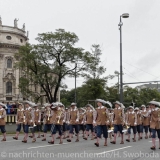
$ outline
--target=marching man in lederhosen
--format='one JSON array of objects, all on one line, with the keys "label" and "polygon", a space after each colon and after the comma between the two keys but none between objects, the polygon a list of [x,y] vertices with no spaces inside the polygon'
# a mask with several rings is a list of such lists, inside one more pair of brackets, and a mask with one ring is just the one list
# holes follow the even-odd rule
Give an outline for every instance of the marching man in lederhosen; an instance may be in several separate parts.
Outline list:
[{"label": "marching man in lederhosen", "polygon": [[51,126],[52,122],[51,122],[53,114],[53,112],[50,107],[51,105],[47,103],[45,105],[44,103],[45,109],[43,120],[44,128],[43,127],[44,137],[42,140],[42,141],[46,141],[46,136],[47,132],[51,130]]},{"label": "marching man in lederhosen", "polygon": [[85,114],[85,118],[86,130],[86,134],[84,138],[83,139],[87,140],[88,139],[89,131],[91,131],[92,135],[91,141],[92,139],[93,141],[94,137],[93,122],[93,114],[95,111],[95,110],[91,104],[88,104],[86,105],[87,109]]},{"label": "marching man in lederhosen", "polygon": [[149,102],[151,109],[151,114],[150,112],[151,116],[150,122],[150,126],[152,133],[152,145],[151,149],[154,150],[156,150],[156,133],[157,131],[157,135],[159,140],[159,150],[160,148],[160,109],[158,108],[159,106],[159,102],[154,101],[150,101],[152,102]]},{"label": "marching man in lederhosen", "polygon": [[18,104],[18,108],[17,112],[16,121],[17,126],[15,138],[14,136],[13,139],[18,140],[18,137],[21,130],[21,128],[22,126],[24,131],[24,115],[25,117],[24,109],[22,105],[23,104]]},{"label": "marching man in lederhosen", "polygon": [[54,144],[55,135],[57,131],[59,132],[60,140],[59,144],[62,144],[63,143],[62,138],[62,128],[64,116],[64,110],[60,107],[59,107],[58,103],[52,103],[51,108],[53,111],[53,115],[51,121],[52,124],[51,127],[52,140],[47,143]]},{"label": "marching man in lederhosen", "polygon": [[128,112],[126,125],[128,125],[129,126],[128,131],[128,139],[126,139],[127,142],[131,142],[130,141],[131,127],[133,129],[134,139],[133,137],[133,142],[136,142],[136,138],[137,128],[136,130],[137,122],[137,116],[135,112],[134,111],[134,107],[132,106],[129,107],[129,112]]},{"label": "marching man in lederhosen", "polygon": [[2,108],[6,106],[4,105],[6,104],[0,103],[0,128],[3,135],[3,139],[0,141],[6,141],[6,134],[5,125],[6,121],[5,123],[6,112],[4,108]]},{"label": "marching man in lederhosen", "polygon": [[[127,117],[128,119],[129,108],[125,108],[125,109],[124,112],[125,110],[124,116],[125,114],[125,125],[126,127]],[[126,135],[128,135],[128,128],[125,134]]]},{"label": "marching man in lederhosen", "polygon": [[68,131],[68,126],[67,122],[68,112],[68,108],[65,108],[64,113],[63,126],[63,139],[66,139],[68,137],[66,135]]},{"label": "marching man in lederhosen", "polygon": [[137,115],[137,124],[136,128],[138,133],[138,140],[142,139],[141,138],[141,134],[142,122],[142,116],[140,111],[138,107],[137,106],[134,110]]},{"label": "marching man in lederhosen", "polygon": [[150,113],[149,115],[145,105],[142,105],[141,108],[141,113],[142,123],[141,136],[141,140],[143,137],[142,136],[143,132],[143,128],[145,132],[145,139],[148,139],[149,126],[150,122]]},{"label": "marching man in lederhosen", "polygon": [[117,132],[119,131],[121,135],[121,140],[120,144],[124,144],[123,135],[123,131],[122,133],[124,123],[125,123],[124,109],[121,107],[121,103],[118,101],[117,101],[113,104],[115,104],[115,108],[113,112],[113,116],[111,117],[113,117],[112,121],[114,125],[114,140],[110,143],[115,144],[116,144],[116,142]]},{"label": "marching man in lederhosen", "polygon": [[34,112],[34,120],[36,127],[34,128],[37,132],[38,130],[38,137],[36,138],[40,138],[41,124],[41,112],[38,108],[38,106],[36,103],[34,109],[35,109]]},{"label": "marching man in lederhosen", "polygon": [[98,148],[99,146],[99,139],[101,138],[102,132],[103,134],[104,139],[105,137],[104,146],[107,146],[107,141],[108,135],[107,126],[109,123],[109,116],[108,109],[102,105],[106,103],[104,100],[100,99],[96,99],[97,104],[98,108],[96,108],[96,112],[94,114],[94,121],[93,119],[94,125],[98,126],[97,127],[97,140],[95,144]]},{"label": "marching man in lederhosen", "polygon": [[110,109],[112,108],[108,109],[109,113],[109,121],[108,132],[110,140],[110,144],[112,141],[112,135],[114,137],[113,133],[114,129],[113,132],[111,129],[114,127],[113,122],[114,109]]},{"label": "marching man in lederhosen", "polygon": [[69,119],[68,120],[70,125],[70,129],[69,134],[70,132],[69,137],[70,138],[66,140],[69,142],[71,142],[71,139],[73,135],[73,130],[75,127],[75,131],[77,136],[76,142],[79,142],[79,125],[78,127],[79,119],[79,112],[76,106],[76,103],[71,103],[71,108],[69,114]]},{"label": "marching man in lederhosen", "polygon": [[69,135],[69,125],[67,119],[68,121],[69,112],[68,108],[65,108],[64,116],[64,120],[63,120],[65,124],[65,131],[63,133],[63,139],[66,139],[68,137],[69,139],[69,136],[66,135]]},{"label": "marching man in lederhosen", "polygon": [[[149,131],[149,138],[152,138],[151,134],[152,132],[150,126],[150,117],[151,119],[150,114],[148,114],[147,119],[149,126],[148,125]],[[147,113],[151,113],[151,109],[149,105],[147,105],[146,108]],[[146,136],[145,139],[147,139]]]},{"label": "marching man in lederhosen", "polygon": [[[32,126],[33,126],[34,122],[34,111],[31,106],[33,105],[33,103],[28,101],[26,101],[25,104],[25,112],[24,123],[24,127],[25,129],[24,130],[25,134],[23,140],[22,141],[23,143],[27,143],[28,135],[29,131],[29,127]],[[35,140],[34,138],[32,142],[35,142]]]},{"label": "marching man in lederhosen", "polygon": [[[64,116],[63,117],[62,126],[61,124],[62,136],[63,134],[64,133],[66,128],[65,127],[65,106],[60,102],[56,102],[56,103],[63,113]],[[60,139],[60,135],[58,135],[56,139]]]},{"label": "marching man in lederhosen", "polygon": [[34,114],[34,122],[33,126],[30,126],[31,131],[31,135],[28,137],[33,138],[35,139],[33,140],[36,140],[35,133],[35,131],[38,131],[39,136],[36,138],[40,138],[40,128],[41,114],[40,110],[38,109],[38,105],[34,103],[33,102],[32,107]]},{"label": "marching man in lederhosen", "polygon": [[82,108],[79,108],[79,132],[82,131],[82,137],[84,137],[84,130],[85,132],[84,123],[84,117],[86,110]]},{"label": "marching man in lederhosen", "polygon": [[67,125],[66,121],[67,115],[66,110],[67,110],[63,104],[61,104],[61,108],[63,111],[63,116],[64,114],[63,118],[64,116],[63,121],[62,130],[63,134],[62,132],[63,138],[64,140],[66,137]]}]

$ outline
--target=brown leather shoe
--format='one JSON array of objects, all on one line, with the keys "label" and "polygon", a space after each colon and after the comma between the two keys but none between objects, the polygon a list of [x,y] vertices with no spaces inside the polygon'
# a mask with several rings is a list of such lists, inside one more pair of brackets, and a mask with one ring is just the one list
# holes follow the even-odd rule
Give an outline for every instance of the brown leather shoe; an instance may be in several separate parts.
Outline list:
[{"label": "brown leather shoe", "polygon": [[13,137],[13,139],[18,140],[18,137]]},{"label": "brown leather shoe", "polygon": [[130,142],[130,139],[126,139],[127,142]]},{"label": "brown leather shoe", "polygon": [[77,138],[75,142],[79,142],[79,138],[78,140]]},{"label": "brown leather shoe", "polygon": [[29,137],[32,138],[34,137],[30,135]]},{"label": "brown leather shoe", "polygon": [[121,141],[120,144],[124,144],[124,141]]},{"label": "brown leather shoe", "polygon": [[46,138],[43,138],[42,141],[46,141]]},{"label": "brown leather shoe", "polygon": [[87,140],[87,138],[85,137],[82,139]]},{"label": "brown leather shoe", "polygon": [[6,138],[4,138],[0,141],[6,141]]},{"label": "brown leather shoe", "polygon": [[42,138],[39,136],[37,136],[37,138]]},{"label": "brown leather shoe", "polygon": [[109,143],[116,144],[116,142],[114,141],[112,141]]},{"label": "brown leather shoe", "polygon": [[41,137],[44,137],[44,135],[41,135]]},{"label": "brown leather shoe", "polygon": [[67,139],[67,142],[71,142],[71,139]]},{"label": "brown leather shoe", "polygon": [[49,144],[54,144],[54,141],[48,141]]},{"label": "brown leather shoe", "polygon": [[55,138],[58,139],[60,139],[60,137]]},{"label": "brown leather shoe", "polygon": [[156,148],[157,147],[153,146],[149,149],[154,150],[156,150]]},{"label": "brown leather shoe", "polygon": [[145,136],[145,139],[148,139],[148,136]]},{"label": "brown leather shoe", "polygon": [[98,147],[99,147],[99,143],[95,142],[97,143],[93,143]]},{"label": "brown leather shoe", "polygon": [[27,140],[22,140],[23,143],[27,143]]},{"label": "brown leather shoe", "polygon": [[36,142],[36,139],[34,139],[33,138],[32,143]]},{"label": "brown leather shoe", "polygon": [[133,142],[136,142],[136,139],[134,139]]},{"label": "brown leather shoe", "polygon": [[107,143],[104,143],[104,146],[107,146]]}]

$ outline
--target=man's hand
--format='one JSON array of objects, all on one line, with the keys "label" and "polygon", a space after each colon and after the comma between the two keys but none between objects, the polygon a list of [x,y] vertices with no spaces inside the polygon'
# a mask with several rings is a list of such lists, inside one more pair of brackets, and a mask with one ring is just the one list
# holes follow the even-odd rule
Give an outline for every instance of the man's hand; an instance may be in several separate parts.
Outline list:
[{"label": "man's hand", "polygon": [[137,123],[135,121],[134,126],[137,126]]},{"label": "man's hand", "polygon": [[93,126],[96,126],[96,122],[97,121],[93,120]]},{"label": "man's hand", "polygon": [[106,125],[109,125],[109,119],[106,123]]}]

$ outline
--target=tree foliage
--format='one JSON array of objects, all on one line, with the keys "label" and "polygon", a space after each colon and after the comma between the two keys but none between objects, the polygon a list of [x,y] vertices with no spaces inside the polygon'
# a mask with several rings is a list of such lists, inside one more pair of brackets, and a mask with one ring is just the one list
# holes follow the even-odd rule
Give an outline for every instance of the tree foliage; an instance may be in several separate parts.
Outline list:
[{"label": "tree foliage", "polygon": [[[93,62],[94,58],[90,52],[87,52],[82,48],[75,47],[75,44],[79,41],[78,37],[75,33],[67,32],[63,29],[57,29],[55,33],[50,32],[46,33],[38,34],[38,37],[36,39],[39,43],[36,45],[32,45],[28,44],[20,48],[19,52],[14,56],[21,59],[16,63],[16,68],[19,68],[23,73],[20,79],[20,84],[19,86],[23,94],[27,96],[30,95],[36,97],[37,100],[41,97],[46,96],[49,102],[54,102],[57,100],[57,96],[60,86],[61,88],[65,87],[65,84],[62,84],[62,80],[67,76],[74,76],[75,65],[75,60],[83,62],[83,66],[76,71],[78,72],[86,70],[87,64]],[[39,84],[41,93],[40,94],[36,90]],[[33,87],[35,88],[33,91]]]},{"label": "tree foliage", "polygon": [[[106,89],[102,88],[104,87],[100,87],[96,90],[95,88],[95,92],[97,93],[97,97],[93,97],[93,95],[95,95],[92,91],[93,88],[90,88],[92,85],[90,81],[88,81],[88,83],[83,85],[77,89],[77,95],[78,99],[77,104],[78,102],[78,107],[82,107],[86,105],[88,102],[88,100],[93,100],[97,98],[100,98],[107,100],[113,103],[114,102],[117,100],[119,100],[119,95],[117,92],[117,87],[116,85],[111,87],[106,87]],[[158,101],[160,100],[160,93],[155,89],[150,89],[148,88],[139,90],[139,89],[126,86],[124,89],[124,104],[126,107],[130,106],[132,102],[134,102],[136,107],[140,107],[143,104],[147,105],[149,101],[153,100],[154,99]],[[62,101],[65,105],[69,105],[72,101],[74,98],[74,89],[70,91],[68,91],[64,90],[61,94]],[[90,89],[90,90],[88,89],[89,87]],[[94,104],[93,101],[92,104]],[[64,93],[66,94],[63,94]],[[63,101],[64,100],[66,101]]]}]

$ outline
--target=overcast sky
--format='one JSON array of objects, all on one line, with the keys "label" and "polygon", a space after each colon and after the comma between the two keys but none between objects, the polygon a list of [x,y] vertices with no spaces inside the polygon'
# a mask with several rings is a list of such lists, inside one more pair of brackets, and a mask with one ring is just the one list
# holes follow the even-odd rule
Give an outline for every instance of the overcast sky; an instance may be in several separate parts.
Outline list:
[{"label": "overcast sky", "polygon": [[[122,19],[123,23],[122,31],[123,49],[123,72],[125,73],[123,78],[125,83],[126,82],[149,81],[160,80],[160,0],[0,0],[0,16],[1,16],[3,25],[9,25],[13,26],[15,17],[19,19],[18,26],[21,29],[24,22],[26,24],[26,28],[29,32],[30,43],[36,43],[35,39],[38,33],[53,31],[61,27],[67,31],[75,32],[78,36],[80,40],[79,41],[78,46],[90,51],[91,45],[94,44],[100,44],[103,54],[101,58],[103,62],[100,64],[107,68],[105,75],[113,74],[115,70],[119,71],[119,35],[118,24],[120,15],[124,13],[129,13],[130,17],[127,19]],[[66,79],[67,84],[69,89],[74,88],[74,79]],[[77,79],[78,86],[82,85],[83,81],[82,77]],[[113,85],[118,81],[116,80],[109,81],[108,85]]]}]

